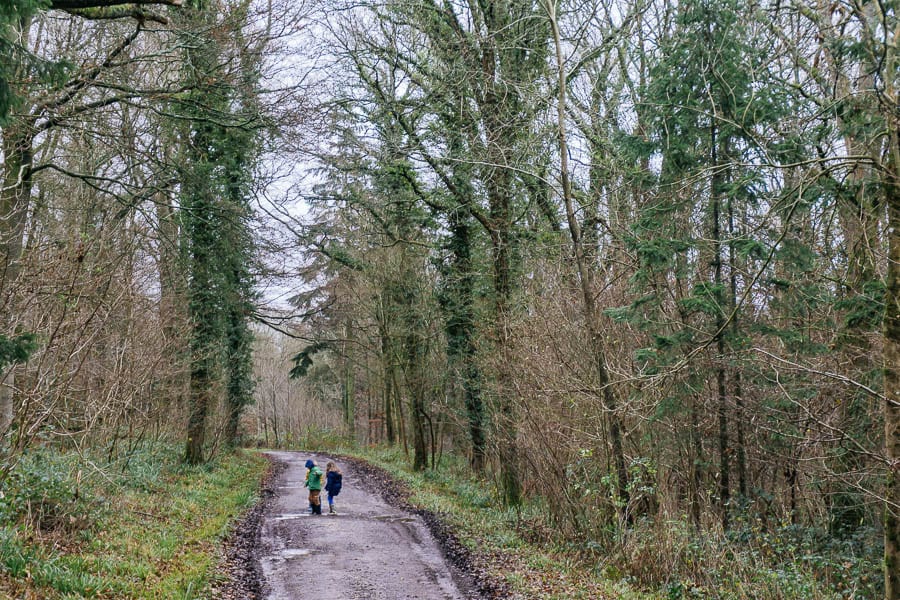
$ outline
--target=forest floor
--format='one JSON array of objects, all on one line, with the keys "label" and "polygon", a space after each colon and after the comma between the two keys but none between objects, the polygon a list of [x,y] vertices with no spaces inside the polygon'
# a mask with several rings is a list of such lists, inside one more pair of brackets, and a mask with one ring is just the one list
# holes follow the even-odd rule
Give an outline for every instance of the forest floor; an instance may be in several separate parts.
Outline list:
[{"label": "forest floor", "polygon": [[[357,459],[291,452],[267,452],[275,467],[263,487],[262,500],[237,527],[226,549],[229,578],[216,595],[222,598],[263,598],[271,600],[314,598],[322,600],[384,599],[469,600],[506,597],[501,586],[473,568],[470,555],[433,514],[407,506],[401,487],[386,472]],[[337,514],[330,516],[323,494],[323,516],[308,514],[307,490],[303,484],[305,474],[304,461],[311,457],[323,468],[327,460],[335,460],[344,473],[344,487],[336,502]]]}]

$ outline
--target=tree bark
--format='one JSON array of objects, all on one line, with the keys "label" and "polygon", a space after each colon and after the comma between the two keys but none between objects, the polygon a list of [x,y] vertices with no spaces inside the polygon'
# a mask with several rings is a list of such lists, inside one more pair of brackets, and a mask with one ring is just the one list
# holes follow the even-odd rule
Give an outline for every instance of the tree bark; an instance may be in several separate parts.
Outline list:
[{"label": "tree bark", "polygon": [[885,600],[900,600],[900,135],[894,130],[891,141],[892,162],[890,166],[892,170],[885,183],[889,214],[887,233],[889,248],[883,329],[884,339],[884,391],[885,451],[888,468],[885,490],[884,531]]},{"label": "tree bark", "polygon": [[[733,391],[735,401],[736,461],[740,502],[745,502],[748,498],[746,458],[744,427],[744,407],[741,366],[732,369]],[[737,272],[737,261],[735,245],[736,236],[733,199],[729,198],[728,202],[729,266],[730,292],[730,309],[736,312],[738,299]],[[731,329],[734,343],[740,338],[740,328],[738,316],[735,312],[731,325]]]},{"label": "tree bark", "polygon": [[[0,316],[0,333],[15,334],[17,308],[17,295],[15,285],[19,275],[26,219],[32,191],[31,171],[33,158],[33,135],[26,123],[19,123],[4,128],[2,144],[4,154],[2,185],[0,192]],[[10,427],[14,416],[15,365],[10,365],[0,376],[0,436]]]},{"label": "tree bark", "polygon": [[451,237],[450,249],[453,255],[450,276],[450,296],[445,309],[448,313],[447,322],[448,354],[460,375],[471,445],[471,466],[476,473],[483,472],[485,465],[486,442],[484,422],[485,418],[483,402],[481,396],[480,373],[477,363],[475,343],[475,325],[473,313],[474,299],[470,225],[460,211],[453,211],[449,214]]},{"label": "tree bark", "polygon": [[[725,335],[725,307],[723,288],[723,255],[721,235],[721,209],[723,177],[718,144],[720,143],[718,127],[714,122],[710,128],[711,163],[714,170],[711,183],[712,221],[712,235],[714,247],[713,265],[714,269],[713,278],[717,308],[715,321],[716,333],[717,364],[716,368],[719,458],[719,497],[723,530],[729,530],[730,492],[730,456],[728,426],[728,397],[726,383],[726,368],[724,363],[726,354]],[[726,147],[727,141],[722,140],[722,148]]]},{"label": "tree bark", "polygon": [[136,5],[157,5],[182,6],[183,0],[129,0],[126,2],[119,0],[53,0],[50,4],[50,9],[65,10],[77,10],[93,8],[104,8],[120,6],[129,4]]},{"label": "tree bark", "polygon": [[594,275],[586,259],[583,232],[576,216],[568,163],[568,148],[565,118],[567,101],[567,81],[560,34],[554,0],[548,0],[547,6],[555,52],[558,88],[557,119],[557,135],[560,154],[560,178],[568,226],[582,294],[583,313],[587,326],[593,362],[600,387],[600,398],[609,428],[611,452],[617,479],[616,491],[622,519],[628,519],[629,492],[628,487],[628,472],[623,449],[621,424],[618,412],[618,403],[609,373],[600,323],[600,314],[594,296]]},{"label": "tree bark", "polygon": [[355,439],[355,420],[356,422],[355,391],[356,383],[352,356],[350,355],[351,341],[351,337],[353,333],[351,320],[347,319],[344,326],[344,331],[345,339],[343,353],[342,402],[343,419],[347,430],[348,435],[351,439]]}]

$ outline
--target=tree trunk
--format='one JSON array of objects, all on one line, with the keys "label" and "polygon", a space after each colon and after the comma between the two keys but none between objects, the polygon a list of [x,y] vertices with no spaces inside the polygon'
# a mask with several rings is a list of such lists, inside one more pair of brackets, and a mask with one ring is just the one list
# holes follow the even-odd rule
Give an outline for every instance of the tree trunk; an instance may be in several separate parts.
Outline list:
[{"label": "tree trunk", "polygon": [[190,398],[191,402],[190,413],[187,429],[187,438],[185,460],[188,464],[194,465],[202,463],[204,459],[203,451],[205,442],[206,424],[211,399],[209,358],[202,358],[195,361],[191,375]]},{"label": "tree trunk", "polygon": [[406,429],[406,422],[403,407],[402,389],[398,380],[398,372],[399,368],[395,366],[391,369],[392,382],[392,386],[394,394],[393,401],[394,410],[396,414],[397,422],[397,435],[403,446],[404,452],[407,457],[409,452],[408,447],[408,441]]},{"label": "tree trunk", "polygon": [[505,192],[495,189],[493,193],[492,210],[494,221],[501,224],[492,236],[495,316],[494,336],[499,358],[497,378],[499,401],[499,431],[498,448],[499,452],[501,491],[505,504],[509,506],[518,506],[521,502],[521,485],[517,439],[518,431],[518,418],[509,369],[512,364],[509,348],[508,315],[511,288],[509,232],[507,225],[509,214],[508,197]]},{"label": "tree trunk", "polygon": [[[741,504],[748,499],[746,457],[744,431],[744,404],[742,394],[741,366],[733,369],[733,390],[735,401],[736,452],[738,487]],[[729,264],[730,292],[730,309],[736,312],[738,299],[737,278],[737,262],[735,244],[734,203],[731,197],[728,202]],[[731,329],[735,344],[739,339],[740,329],[738,316],[735,312]]]},{"label": "tree trunk", "polygon": [[689,456],[691,460],[689,488],[689,496],[691,519],[695,530],[699,532],[702,524],[701,515],[701,494],[704,476],[702,466],[704,458],[700,428],[700,417],[698,407],[698,398],[694,396],[691,403],[690,412],[691,425],[690,430],[690,452]]},{"label": "tree trunk", "polygon": [[385,382],[383,402],[384,417],[387,441],[389,446],[394,446],[396,442],[396,437],[393,410],[394,399],[393,382],[394,378],[390,368],[390,366],[386,366],[384,372]]},{"label": "tree trunk", "polygon": [[486,449],[484,408],[481,396],[480,373],[477,364],[475,338],[473,273],[471,259],[471,232],[468,220],[458,211],[454,211],[449,215],[451,236],[450,249],[453,255],[451,270],[449,276],[451,289],[445,310],[448,314],[446,327],[448,355],[460,375],[471,445],[471,466],[477,474],[484,470]]},{"label": "tree trunk", "polygon": [[388,445],[393,447],[396,442],[396,432],[394,412],[394,381],[392,347],[387,324],[387,317],[385,313],[385,306],[384,293],[379,296],[379,304],[377,312],[377,317],[379,337],[379,347],[382,371],[381,375],[384,381],[383,390],[383,409],[385,432]]},{"label": "tree trunk", "polygon": [[423,378],[424,374],[420,366],[415,366],[407,377],[412,377],[412,382],[408,381],[408,386],[410,390],[410,409],[411,425],[413,429],[413,470],[420,471],[426,469],[428,465],[428,454],[425,428],[426,424],[426,419]]},{"label": "tree trunk", "polygon": [[[33,120],[29,118],[5,122],[0,130],[3,157],[0,196],[0,315],[5,315],[0,322],[0,334],[13,323],[16,309],[14,285],[19,273],[26,219],[32,192],[32,173],[34,134],[32,130]],[[23,45],[27,47],[30,18],[19,18],[9,33]],[[11,390],[11,382],[9,388],[0,388],[0,424],[8,425],[7,417],[11,406],[11,394],[5,395],[4,390]],[[16,72],[16,80],[25,79],[25,72]]]},{"label": "tree trunk", "polygon": [[885,491],[884,530],[885,600],[900,600],[900,135],[895,131],[891,139],[892,169],[885,186],[889,213],[887,233],[889,246],[889,254],[883,330],[884,334],[884,392],[885,450],[888,469]]},{"label": "tree trunk", "polygon": [[[20,260],[23,248],[23,238],[32,190],[31,172],[33,157],[33,136],[27,125],[20,123],[2,128],[2,145],[4,161],[2,167],[2,188],[0,192],[0,334],[15,334],[17,314],[17,293],[15,286],[20,270]],[[15,365],[11,365],[0,373],[0,437],[11,427],[14,416]]]},{"label": "tree trunk", "polygon": [[713,260],[715,293],[717,308],[715,325],[716,333],[717,364],[716,370],[719,456],[720,465],[719,472],[719,497],[723,530],[727,531],[729,527],[730,493],[730,467],[728,427],[728,401],[725,360],[726,351],[724,334],[725,322],[725,306],[723,290],[723,262],[721,234],[722,165],[720,163],[717,125],[713,123],[710,130],[711,160],[714,171],[711,184],[712,220],[712,235],[714,247],[714,255]]},{"label": "tree trunk", "polygon": [[272,414],[272,422],[271,427],[276,447],[280,447],[280,434],[278,413],[277,400],[277,390],[273,387],[271,396]]},{"label": "tree trunk", "polygon": [[600,389],[601,401],[609,428],[610,446],[617,479],[616,491],[621,517],[625,520],[629,519],[628,506],[629,502],[628,475],[622,440],[622,432],[617,400],[607,366],[606,355],[600,324],[600,314],[594,298],[594,276],[585,254],[583,230],[577,219],[568,167],[569,153],[565,122],[567,85],[561,38],[558,26],[555,3],[551,1],[547,5],[555,51],[558,89],[557,124],[557,133],[560,156],[560,176],[568,226],[582,294],[583,313],[587,326],[592,354],[592,362],[595,368]]},{"label": "tree trunk", "polygon": [[355,439],[356,432],[355,429],[356,412],[355,401],[355,376],[352,358],[350,354],[352,329],[352,322],[348,319],[345,323],[344,330],[345,340],[343,354],[344,369],[342,391],[342,399],[343,417],[349,439]]},{"label": "tree trunk", "polygon": [[186,316],[184,306],[184,281],[180,274],[178,261],[179,253],[179,230],[176,211],[168,194],[159,193],[155,203],[158,221],[159,241],[159,254],[158,261],[160,288],[159,318],[164,338],[169,354],[166,372],[162,373],[162,403],[170,409],[184,410],[186,383],[184,364],[186,352],[184,335],[183,331],[186,326]]},{"label": "tree trunk", "polygon": [[227,447],[236,448],[239,442],[239,426],[241,417],[245,408],[252,400],[252,378],[251,335],[247,325],[241,303],[235,303],[229,308],[228,321],[228,328],[229,355],[226,367],[228,376],[227,387],[227,399],[226,406],[228,412],[225,433],[225,442]]}]

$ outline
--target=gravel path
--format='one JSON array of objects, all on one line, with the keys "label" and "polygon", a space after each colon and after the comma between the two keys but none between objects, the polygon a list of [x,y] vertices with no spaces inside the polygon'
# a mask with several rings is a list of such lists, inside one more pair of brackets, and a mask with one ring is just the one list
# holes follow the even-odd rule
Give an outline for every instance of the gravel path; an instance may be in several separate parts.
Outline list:
[{"label": "gravel path", "polygon": [[314,516],[307,514],[308,492],[303,484],[306,458],[313,458],[323,470],[330,456],[287,452],[270,452],[270,456],[282,466],[272,486],[275,493],[261,517],[259,562],[264,580],[262,597],[271,600],[475,600],[481,598],[474,583],[447,559],[420,516],[389,505],[353,464],[339,459],[335,460],[344,473],[343,488],[336,501],[337,515],[328,515],[324,491],[322,497],[324,515]]}]

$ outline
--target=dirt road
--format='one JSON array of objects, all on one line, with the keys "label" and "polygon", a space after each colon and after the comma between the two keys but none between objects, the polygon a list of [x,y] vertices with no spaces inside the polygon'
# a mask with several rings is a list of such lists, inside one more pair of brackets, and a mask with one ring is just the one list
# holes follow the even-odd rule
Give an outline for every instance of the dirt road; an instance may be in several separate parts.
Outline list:
[{"label": "dirt road", "polygon": [[420,517],[392,507],[357,477],[352,464],[336,461],[344,473],[344,485],[335,505],[339,514],[329,515],[323,491],[323,516],[308,515],[308,491],[304,486],[305,460],[311,457],[324,469],[329,456],[286,452],[271,452],[272,458],[287,465],[275,483],[276,496],[261,520],[261,564],[265,590],[264,597],[270,600],[404,600],[474,600],[479,598],[472,583],[447,561]]}]

